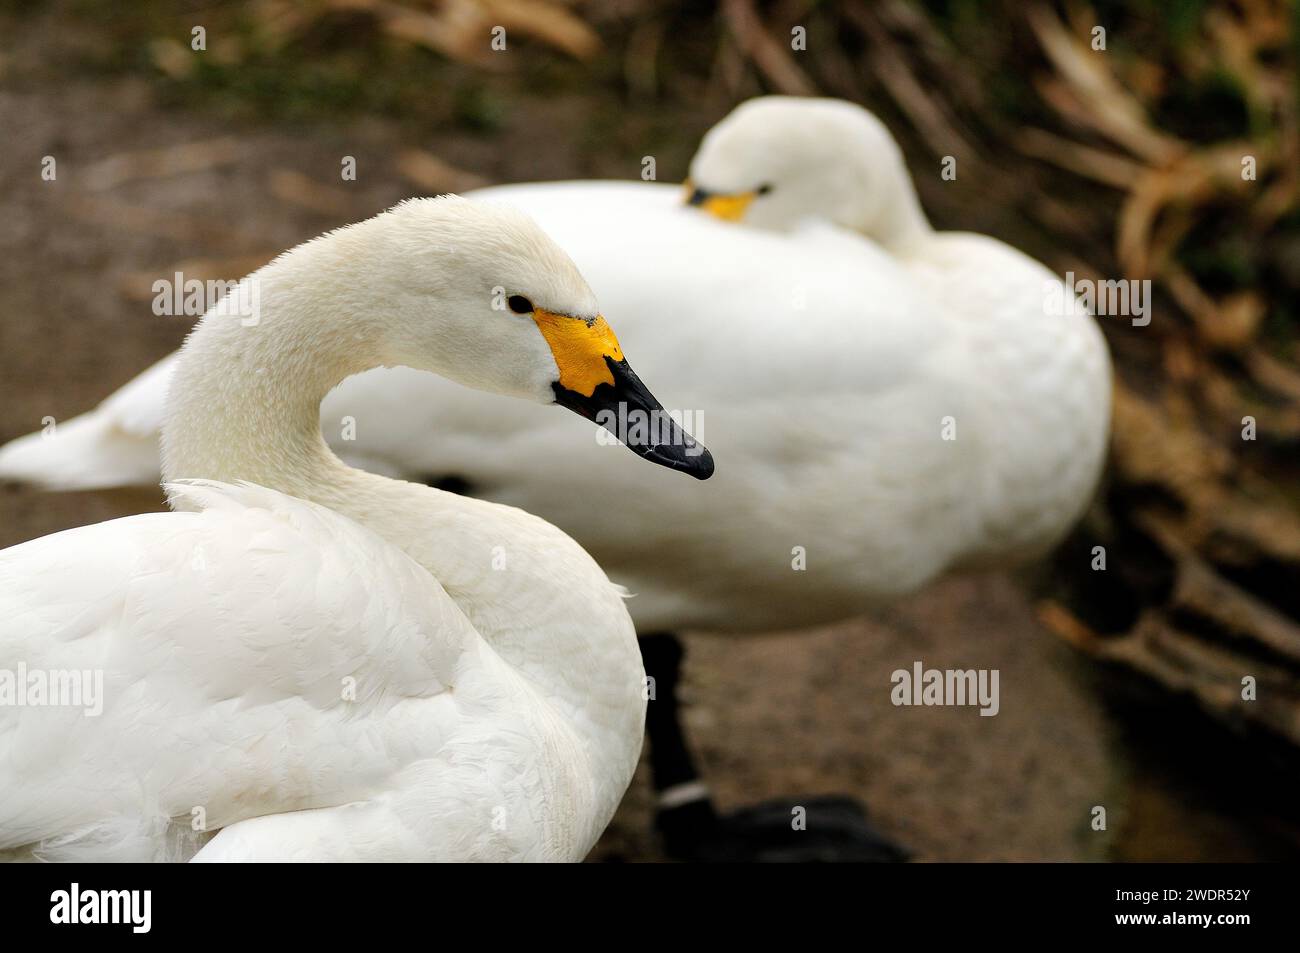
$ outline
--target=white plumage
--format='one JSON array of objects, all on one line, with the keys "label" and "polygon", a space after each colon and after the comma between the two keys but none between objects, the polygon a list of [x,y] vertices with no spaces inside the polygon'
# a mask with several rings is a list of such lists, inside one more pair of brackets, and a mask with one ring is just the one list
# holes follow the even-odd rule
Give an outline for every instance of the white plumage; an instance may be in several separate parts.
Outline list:
[{"label": "white plumage", "polygon": [[[763,630],[844,618],[957,567],[1031,559],[1060,539],[1087,505],[1104,460],[1110,417],[1110,364],[1103,338],[1090,315],[1049,313],[1044,303],[1065,299],[1059,280],[1027,255],[983,235],[933,232],[923,216],[897,146],[876,118],[847,103],[770,97],[745,103],[707,136],[691,167],[692,184],[721,195],[771,188],[748,202],[743,225],[724,224],[683,205],[677,189],[650,184],[588,182],[505,186],[473,195],[505,200],[530,212],[574,259],[619,323],[620,338],[677,409],[703,413],[702,437],[724,463],[715,479],[691,494],[679,494],[671,475],[594,445],[579,423],[398,368],[354,377],[328,396],[321,408],[322,430],[344,457],[374,471],[416,479],[458,475],[478,494],[536,512],[572,533],[616,580],[638,595],[629,605],[640,629]],[[0,450],[0,474],[70,487],[152,479],[158,471],[152,439],[169,366],[165,360],[51,441],[26,438]],[[339,440],[344,416],[356,420],[356,441]],[[808,572],[792,571],[794,547],[805,549]]]},{"label": "white plumage", "polygon": [[319,398],[346,374],[392,360],[539,401],[552,400],[557,363],[532,319],[492,310],[490,288],[499,282],[531,295],[541,308],[593,316],[594,299],[567,259],[521,215],[464,200],[422,200],[304,245],[261,270],[263,318],[256,328],[209,313],[180,354],[164,430],[169,495],[180,512],[130,517],[48,536],[0,552],[0,669],[103,673],[102,709],[0,706],[0,853],[11,859],[180,859],[199,849],[198,860],[578,860],[586,854],[614,812],[638,760],[644,716],[643,671],[622,594],[574,542],[548,523],[517,510],[350,470],[331,455],[315,430]]}]

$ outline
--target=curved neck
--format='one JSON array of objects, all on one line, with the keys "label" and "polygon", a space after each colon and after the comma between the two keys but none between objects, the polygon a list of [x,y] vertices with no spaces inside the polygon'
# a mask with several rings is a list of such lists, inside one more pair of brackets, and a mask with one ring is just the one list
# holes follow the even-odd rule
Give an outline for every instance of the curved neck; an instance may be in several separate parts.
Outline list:
[{"label": "curved neck", "polygon": [[355,299],[356,289],[366,286],[366,241],[375,219],[299,247],[245,279],[243,300],[258,302],[252,315],[215,307],[202,318],[183,345],[169,389],[162,438],[163,479],[202,478],[223,481],[245,480],[310,500],[313,490],[339,483],[348,471],[326,446],[320,432],[319,407],[326,394],[346,376],[390,362],[377,343],[384,339],[377,315],[346,310],[338,302]]},{"label": "curved neck", "polygon": [[858,223],[856,229],[892,254],[904,257],[916,253],[921,246],[935,234],[923,211],[912,182],[905,168],[900,167],[893,189],[876,191],[877,201],[865,219]]},{"label": "curved neck", "polygon": [[901,257],[917,252],[935,233],[923,210],[901,150],[886,129],[878,123],[860,132],[864,139],[855,154],[871,158],[856,169],[854,190],[858,201],[846,204],[844,213],[849,219],[847,224],[891,253]]},{"label": "curved neck", "polygon": [[[562,713],[584,742],[597,771],[616,771],[640,736],[639,686],[642,672],[631,626],[622,610],[609,611],[619,597],[588,557],[556,529],[516,510],[352,469],[335,457],[320,434],[320,404],[330,389],[349,375],[392,362],[376,343],[384,339],[374,319],[345,309],[365,285],[365,257],[329,254],[322,261],[319,241],[299,249],[248,279],[259,281],[261,312],[256,325],[245,325],[239,317],[208,313],[186,341],[172,378],[163,433],[163,479],[201,478],[226,482],[247,481],[323,505],[371,529],[427,569],[493,649]],[[510,563],[503,572],[493,559],[507,541]],[[602,583],[610,588],[604,603],[592,588]],[[586,714],[594,708],[610,715],[598,723]],[[340,281],[352,294],[339,294]],[[626,631],[610,631],[621,621]]]}]

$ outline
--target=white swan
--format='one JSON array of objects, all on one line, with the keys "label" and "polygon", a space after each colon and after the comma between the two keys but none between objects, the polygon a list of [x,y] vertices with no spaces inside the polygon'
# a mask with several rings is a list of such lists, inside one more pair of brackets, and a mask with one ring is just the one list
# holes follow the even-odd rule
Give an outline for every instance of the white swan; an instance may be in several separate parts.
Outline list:
[{"label": "white swan", "polygon": [[[897,147],[879,120],[857,106],[835,101],[769,97],[745,103],[707,135],[690,169],[695,202],[774,231],[729,227],[682,205],[676,188],[638,183],[567,183],[503,186],[474,193],[523,207],[572,257],[620,320],[620,336],[690,410],[702,411],[707,442],[734,462],[715,482],[731,505],[715,507],[712,494],[678,495],[670,476],[597,451],[579,425],[403,369],[376,371],[347,381],[323,402],[322,431],[345,458],[384,473],[412,478],[460,476],[479,494],[525,507],[566,528],[639,597],[630,605],[639,627],[752,630],[842,618],[923,583],[952,566],[1029,558],[1056,543],[1084,508],[1100,471],[1108,434],[1110,371],[1104,340],[1090,316],[1045,314],[1062,285],[1045,268],[1009,246],[980,235],[933,232],[921,211]],[[91,487],[153,480],[163,393],[174,358],[167,358],[82,417],[60,424],[53,439],[31,434],[0,449],[0,476],[58,487]],[[637,486],[637,506],[608,517],[629,480]],[[791,547],[803,545],[816,572],[791,572]],[[343,417],[355,418],[355,440],[341,440]],[[585,474],[585,493],[570,492],[577,474]],[[943,439],[948,416],[957,439]]]},{"label": "white swan", "polygon": [[[690,628],[741,633],[807,626],[859,614],[952,568],[1026,560],[1050,548],[1084,511],[1101,471],[1109,431],[1110,363],[1100,330],[1086,313],[1048,314],[1044,303],[1066,300],[1061,283],[1043,266],[1005,244],[981,235],[935,232],[926,221],[897,146],[879,121],[860,107],[833,101],[768,97],[743,104],[707,135],[691,165],[691,201],[715,215],[684,206],[680,190],[663,184],[586,182],[508,186],[474,193],[524,207],[569,252],[620,323],[620,336],[683,410],[703,412],[702,438],[729,463],[704,493],[677,494],[668,474],[599,453],[578,424],[399,369],[375,372],[347,381],[322,404],[322,428],[338,450],[368,469],[419,479],[457,476],[477,495],[521,506],[555,522],[584,544],[613,578],[637,594],[629,605],[640,633]],[[68,486],[150,480],[156,473],[156,420],[170,364],[165,360],[84,417],[62,425],[53,441],[30,436],[0,450],[0,475]],[[339,441],[344,416],[356,419],[356,441]],[[699,785],[670,791],[666,804],[701,792]]]},{"label": "white swan", "polygon": [[[451,198],[418,200],[296,248],[246,280],[260,283],[260,323],[209,312],[181,350],[163,432],[165,467],[170,489],[176,513],[136,516],[59,533],[0,551],[0,693],[12,693],[0,710],[0,851],[11,859],[158,859],[198,853],[197,860],[579,860],[612,816],[636,765],[644,726],[643,671],[622,594],[569,536],[522,511],[348,469],[326,448],[318,429],[318,402],[344,376],[398,362],[528,401],[566,404],[586,415],[617,399],[657,407],[629,369],[587,286],[564,254],[525,217],[502,207]],[[702,477],[712,468],[706,452],[678,433],[671,445],[633,447],[642,455]],[[81,697],[38,695],[37,683],[79,690]],[[494,288],[509,290],[509,309],[494,309]]]}]

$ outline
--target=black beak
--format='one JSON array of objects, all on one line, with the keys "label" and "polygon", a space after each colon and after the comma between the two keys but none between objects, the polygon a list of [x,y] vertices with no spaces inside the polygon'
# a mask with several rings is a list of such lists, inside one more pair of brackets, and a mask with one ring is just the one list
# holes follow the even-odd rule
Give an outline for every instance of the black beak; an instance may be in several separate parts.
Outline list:
[{"label": "black beak", "polygon": [[616,360],[606,355],[605,360],[615,383],[601,382],[588,397],[554,383],[555,402],[600,425],[636,454],[657,464],[686,473],[700,480],[708,479],[714,473],[714,463],[709,451],[676,423],[648,390],[625,360]]},{"label": "black beak", "polygon": [[704,205],[711,195],[708,191],[698,188],[694,188],[688,197],[687,201],[687,205],[699,207]]}]

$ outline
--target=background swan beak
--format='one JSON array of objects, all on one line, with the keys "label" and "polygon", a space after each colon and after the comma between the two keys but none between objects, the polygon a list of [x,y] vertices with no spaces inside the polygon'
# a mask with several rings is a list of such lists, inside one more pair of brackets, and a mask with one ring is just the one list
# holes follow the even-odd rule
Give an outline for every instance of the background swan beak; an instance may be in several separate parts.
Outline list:
[{"label": "background swan beak", "polygon": [[553,383],[557,403],[600,425],[636,454],[654,463],[686,473],[700,480],[708,479],[715,471],[711,453],[673,420],[620,355],[619,360],[607,355],[604,359],[613,381],[599,383],[588,396],[562,386],[559,382]]},{"label": "background swan beak", "polygon": [[688,205],[702,208],[706,212],[722,220],[733,222],[740,221],[758,193],[752,191],[726,195],[712,193],[698,188],[690,188],[686,200]]}]

